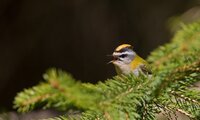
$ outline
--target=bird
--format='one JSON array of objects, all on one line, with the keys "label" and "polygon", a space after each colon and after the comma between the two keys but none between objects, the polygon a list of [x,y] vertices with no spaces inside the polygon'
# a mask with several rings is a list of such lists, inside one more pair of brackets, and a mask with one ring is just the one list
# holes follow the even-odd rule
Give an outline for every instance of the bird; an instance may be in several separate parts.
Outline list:
[{"label": "bird", "polygon": [[115,67],[116,71],[118,75],[124,74],[128,74],[132,73],[136,76],[139,76],[140,74],[141,73],[145,75],[151,75],[152,73],[151,69],[148,63],[142,58],[133,50],[133,46],[129,44],[121,44],[115,49],[112,55],[113,59],[113,60],[108,63],[112,63]]}]

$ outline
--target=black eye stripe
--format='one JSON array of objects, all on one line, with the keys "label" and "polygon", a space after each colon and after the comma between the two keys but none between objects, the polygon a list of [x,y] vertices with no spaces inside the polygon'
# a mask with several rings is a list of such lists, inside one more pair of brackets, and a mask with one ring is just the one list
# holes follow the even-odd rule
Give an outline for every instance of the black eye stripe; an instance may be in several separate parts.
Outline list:
[{"label": "black eye stripe", "polygon": [[124,58],[127,57],[127,54],[123,54],[118,57]]}]

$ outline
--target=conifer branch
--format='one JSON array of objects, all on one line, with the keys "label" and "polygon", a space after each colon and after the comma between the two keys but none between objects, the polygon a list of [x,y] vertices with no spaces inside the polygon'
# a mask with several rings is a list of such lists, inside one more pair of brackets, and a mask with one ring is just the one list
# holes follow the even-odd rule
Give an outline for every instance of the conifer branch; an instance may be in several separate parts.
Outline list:
[{"label": "conifer branch", "polygon": [[[172,42],[160,47],[151,53],[147,60],[151,63],[153,74],[152,78],[142,75],[136,78],[133,74],[128,75],[116,76],[103,82],[95,84],[77,82],[67,73],[60,70],[52,69],[47,72],[44,76],[45,82],[19,93],[16,97],[14,103],[19,112],[26,112],[39,107],[46,108],[53,108],[67,111],[70,109],[77,109],[81,111],[79,119],[84,120],[156,120],[156,114],[161,113],[165,115],[169,119],[174,119],[171,117],[179,118],[176,114],[177,111],[187,116],[192,119],[198,120],[200,117],[200,91],[192,88],[191,86],[196,82],[200,81],[200,58],[199,60],[200,52],[200,21],[189,25],[184,26],[182,30],[177,33]],[[72,116],[59,116],[61,117],[52,118],[52,120],[59,120],[76,119]]]}]

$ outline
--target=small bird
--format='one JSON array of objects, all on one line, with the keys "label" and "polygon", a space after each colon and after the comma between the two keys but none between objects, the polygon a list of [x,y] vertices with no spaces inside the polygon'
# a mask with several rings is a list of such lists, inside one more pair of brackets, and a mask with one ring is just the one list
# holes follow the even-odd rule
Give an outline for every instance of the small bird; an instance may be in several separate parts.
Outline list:
[{"label": "small bird", "polygon": [[141,73],[146,74],[144,75],[149,75],[151,74],[151,70],[147,62],[139,56],[133,50],[133,46],[132,46],[128,44],[123,44],[119,46],[114,50],[114,51],[112,55],[113,56],[113,60],[108,63],[110,63],[114,64],[117,74],[127,74],[132,73],[136,76],[137,76]]}]

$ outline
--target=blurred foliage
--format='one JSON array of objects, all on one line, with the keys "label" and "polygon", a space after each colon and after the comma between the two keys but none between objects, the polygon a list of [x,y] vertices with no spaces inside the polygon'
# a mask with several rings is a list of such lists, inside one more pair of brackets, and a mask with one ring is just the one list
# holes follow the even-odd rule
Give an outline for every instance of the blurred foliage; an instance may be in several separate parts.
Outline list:
[{"label": "blurred foliage", "polygon": [[200,18],[200,6],[198,5],[199,6],[195,6],[191,8],[184,13],[180,15],[174,16],[169,19],[167,23],[167,25],[171,32],[174,33],[182,28],[182,25],[189,24],[195,22],[197,22]]}]

